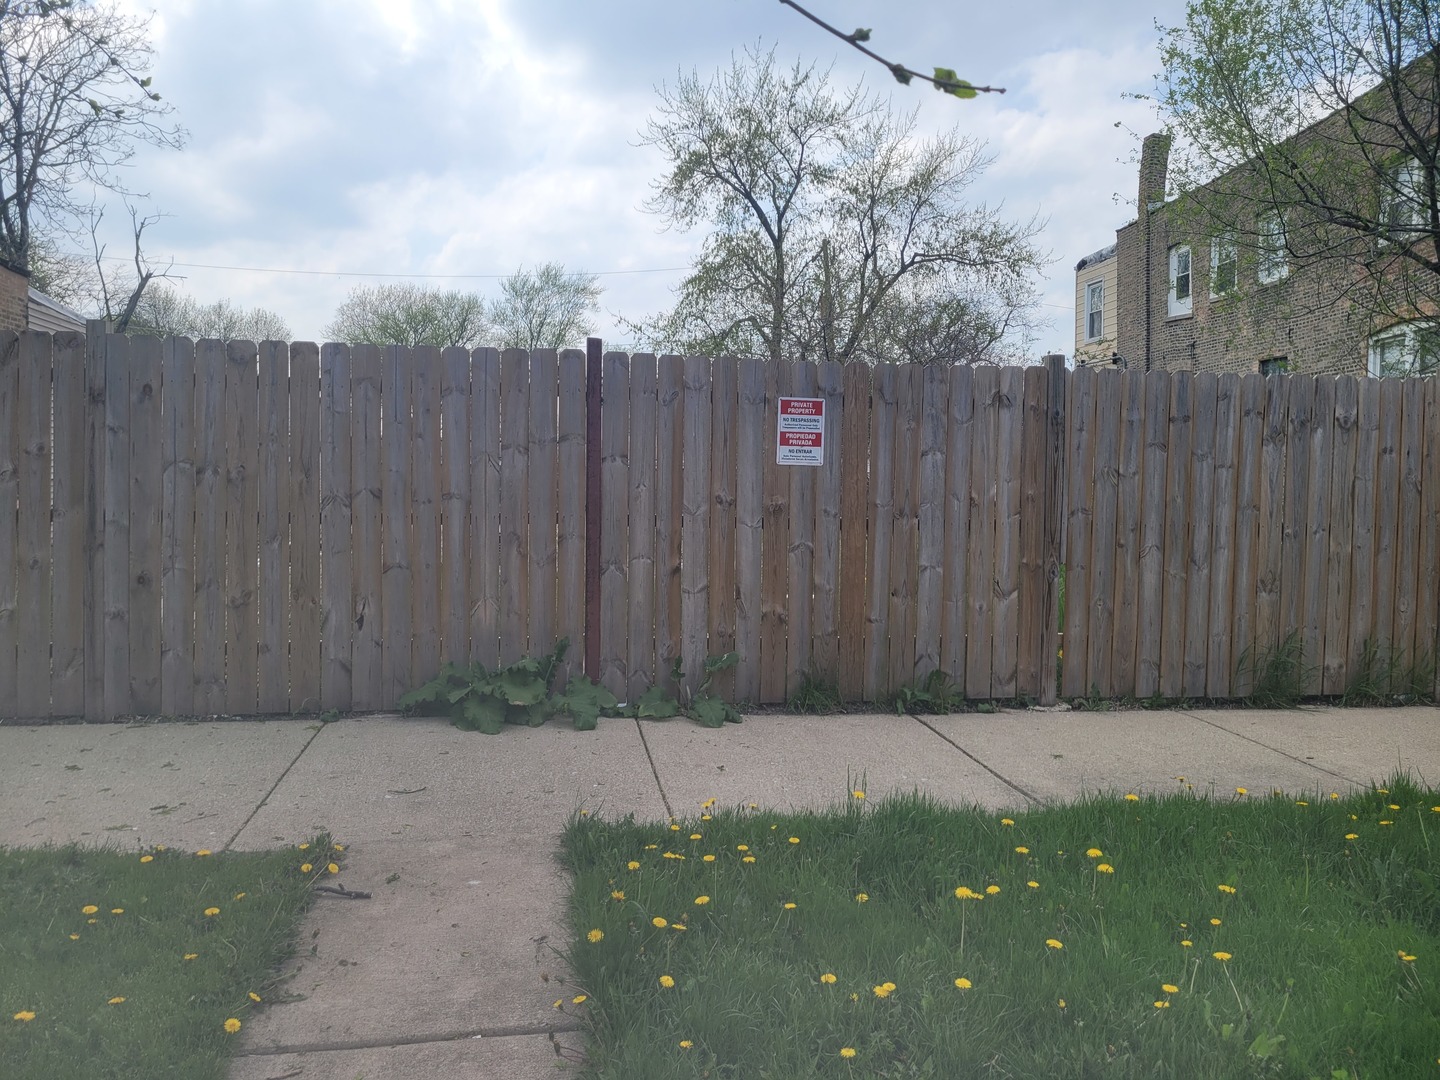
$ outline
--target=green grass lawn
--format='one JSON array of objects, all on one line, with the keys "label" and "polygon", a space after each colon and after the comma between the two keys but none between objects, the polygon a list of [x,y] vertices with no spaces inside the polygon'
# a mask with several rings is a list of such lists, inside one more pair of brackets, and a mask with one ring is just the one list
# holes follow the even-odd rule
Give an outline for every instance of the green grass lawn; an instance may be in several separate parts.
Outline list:
[{"label": "green grass lawn", "polygon": [[1431,845],[1440,838],[1440,794],[1399,780],[1357,796],[1224,794],[1200,799],[1179,783],[1173,797],[1094,797],[1074,805],[1003,815],[947,808],[918,795],[872,801],[853,795],[833,813],[780,815],[753,809],[696,813],[667,826],[579,817],[567,829],[564,854],[575,875],[570,956],[577,983],[556,1006],[583,1017],[591,1036],[586,1076],[614,1078],[991,1077],[1433,1077],[1440,1071],[1440,864]]},{"label": "green grass lawn", "polygon": [[9,1080],[54,1080],[65,1077],[200,1080],[223,1077],[235,1034],[269,993],[279,963],[289,954],[298,920],[314,896],[312,883],[337,856],[324,836],[301,850],[210,855],[160,849],[126,854],[73,847],[0,850],[0,1075]]}]

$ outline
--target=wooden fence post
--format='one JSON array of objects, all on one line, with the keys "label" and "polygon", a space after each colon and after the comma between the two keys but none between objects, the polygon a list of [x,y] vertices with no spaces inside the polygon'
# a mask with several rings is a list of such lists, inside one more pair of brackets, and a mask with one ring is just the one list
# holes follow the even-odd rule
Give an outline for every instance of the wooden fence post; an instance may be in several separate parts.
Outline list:
[{"label": "wooden fence post", "polygon": [[586,348],[586,407],[585,572],[584,595],[585,617],[585,647],[584,674],[594,683],[598,683],[600,675],[600,517],[602,493],[601,470],[602,339],[589,337]]},{"label": "wooden fence post", "polygon": [[1065,480],[1066,376],[1065,357],[1059,353],[1044,356],[1047,373],[1047,395],[1044,467],[1045,481],[1044,560],[1045,592],[1044,617],[1037,631],[1041,639],[1040,704],[1044,706],[1055,705],[1058,695],[1055,644],[1059,627],[1061,551],[1066,508],[1064,504]]}]

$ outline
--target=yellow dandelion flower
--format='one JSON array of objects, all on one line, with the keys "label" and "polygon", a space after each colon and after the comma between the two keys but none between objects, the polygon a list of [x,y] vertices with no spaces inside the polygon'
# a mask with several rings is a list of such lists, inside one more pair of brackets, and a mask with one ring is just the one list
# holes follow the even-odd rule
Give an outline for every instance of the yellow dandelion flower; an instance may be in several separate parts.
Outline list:
[{"label": "yellow dandelion flower", "polygon": [[1222,962],[1228,961],[1233,958],[1231,953],[1223,951],[1217,951],[1211,954],[1216,959]]},{"label": "yellow dandelion flower", "polygon": [[1138,794],[1132,793],[1128,793],[1123,797],[1127,801],[1139,801],[1139,797]]},{"label": "yellow dandelion flower", "polygon": [[1384,795],[1389,795],[1389,789],[1381,788],[1376,788],[1376,793]]},{"label": "yellow dandelion flower", "polygon": [[788,838],[788,842],[793,845],[797,845],[801,842],[799,837],[792,836]]},{"label": "yellow dandelion flower", "polygon": [[1057,939],[1051,938],[1045,941],[1045,943],[1049,948],[1057,950],[1063,949],[1063,943]]},{"label": "yellow dandelion flower", "polygon": [[1113,866],[1107,863],[1100,863],[1095,868],[1098,873],[1113,874],[1115,871]]},{"label": "yellow dandelion flower", "polygon": [[303,863],[300,868],[300,872],[308,874],[313,870],[313,865],[309,863]]},{"label": "yellow dandelion flower", "polygon": [[308,843],[302,843],[297,846],[298,850],[303,851],[308,850],[311,845],[307,842]]},{"label": "yellow dandelion flower", "polygon": [[667,989],[673,988],[675,985],[675,981],[673,977],[668,974],[662,974],[658,980],[660,986]]},{"label": "yellow dandelion flower", "polygon": [[692,833],[689,837],[690,840],[695,841],[702,839],[702,834],[698,833]]},{"label": "yellow dandelion flower", "polygon": [[1402,950],[1398,954],[1399,959],[1403,962],[1408,963],[1413,963],[1416,959],[1415,955],[1406,953]]},{"label": "yellow dandelion flower", "polygon": [[702,906],[708,904],[711,898],[707,895],[702,895],[695,898],[694,903],[696,905]]},{"label": "yellow dandelion flower", "polygon": [[627,863],[627,870],[634,871],[640,869],[641,864],[637,861],[632,860]]},{"label": "yellow dandelion flower", "polygon": [[954,895],[959,899],[983,899],[982,894],[976,893],[967,886],[961,886],[956,888]]},{"label": "yellow dandelion flower", "polygon": [[833,984],[837,981],[837,977],[835,974],[827,972],[820,975],[818,980],[823,984]]},{"label": "yellow dandelion flower", "polygon": [[1170,1008],[1170,1002],[1167,1000],[1156,1000],[1153,1004],[1156,1009]]},{"label": "yellow dandelion flower", "polygon": [[1007,827],[1011,827],[1015,824],[1014,820],[1007,817],[1008,818],[1002,818],[1000,821],[1001,826]]},{"label": "yellow dandelion flower", "polygon": [[872,991],[875,996],[882,999],[887,998],[893,991],[893,987],[889,983],[873,986]]},{"label": "yellow dandelion flower", "polygon": [[625,900],[625,893],[621,890],[613,890],[611,893],[611,899],[615,901],[620,902]]},{"label": "yellow dandelion flower", "polygon": [[683,1049],[687,1050],[692,1048],[694,1044],[692,1040],[684,1039],[679,1041],[678,1046]]},{"label": "yellow dandelion flower", "polygon": [[203,914],[207,917],[213,917],[220,914],[220,909],[217,907],[210,907],[203,910]]},{"label": "yellow dandelion flower", "polygon": [[1002,891],[1001,887],[995,884],[988,885],[985,891],[987,895],[997,895]]},{"label": "yellow dandelion flower", "polygon": [[240,1020],[232,1017],[224,1021],[223,1028],[227,1033],[234,1034],[241,1030],[242,1024]]},{"label": "yellow dandelion flower", "polygon": [[1037,881],[1031,880],[1027,882],[1027,886],[1033,889],[1037,889],[1041,886]]},{"label": "yellow dandelion flower", "polygon": [[247,995],[252,1002],[259,1003],[262,1001],[261,996],[256,993],[252,991]]},{"label": "yellow dandelion flower", "polygon": [[200,857],[210,856],[213,853],[208,849],[201,849],[196,851],[196,855]]},{"label": "yellow dandelion flower", "polygon": [[1220,884],[1217,890],[1230,895],[1234,895],[1237,891],[1234,887],[1226,884]]},{"label": "yellow dandelion flower", "polygon": [[243,891],[238,893],[234,895],[234,900],[237,901],[243,900],[247,895],[247,893]]},{"label": "yellow dandelion flower", "polygon": [[853,799],[862,800],[866,798],[866,793],[862,790],[856,789],[851,792]]},{"label": "yellow dandelion flower", "polygon": [[1066,1001],[1063,997],[1058,1000],[1058,1006],[1061,1010],[1065,1010],[1067,1007]]},{"label": "yellow dandelion flower", "polygon": [[97,919],[92,917],[92,918],[87,919],[87,924],[93,925],[97,923]]},{"label": "yellow dandelion flower", "polygon": [[756,862],[756,858],[752,855],[747,855],[742,858],[742,862],[748,864],[752,864]]},{"label": "yellow dandelion flower", "polygon": [[189,961],[193,960],[197,958],[199,954],[197,953],[188,953],[183,955],[182,959],[185,961]]},{"label": "yellow dandelion flower", "polygon": [[655,916],[651,921],[653,926],[663,929],[669,925],[668,920],[660,916]]},{"label": "yellow dandelion flower", "polygon": [[671,824],[669,827],[671,831],[675,831],[676,832],[680,831],[680,824]]},{"label": "yellow dandelion flower", "polygon": [[1101,849],[1093,847],[1086,851],[1086,856],[1093,859],[1102,857],[1103,853]]},{"label": "yellow dandelion flower", "polygon": [[1193,941],[1188,939],[1183,939],[1180,943],[1183,948],[1189,948],[1193,946]]},{"label": "yellow dandelion flower", "polygon": [[1388,826],[1393,825],[1393,821],[1389,820],[1382,820],[1377,823],[1381,826]]},{"label": "yellow dandelion flower", "polygon": [[855,900],[859,903],[867,903],[870,899],[867,893],[863,892],[855,894]]},{"label": "yellow dandelion flower", "polygon": [[126,998],[123,996],[117,996],[110,998],[107,1002],[108,1005],[117,1005],[125,1002]]},{"label": "yellow dandelion flower", "polygon": [[18,1021],[23,1023],[27,1023],[34,1020],[36,1016],[35,1012],[31,1010],[23,1010],[13,1014],[13,1020]]},{"label": "yellow dandelion flower", "polygon": [[785,902],[783,906],[784,910],[793,910],[797,908],[797,904],[794,902]]},{"label": "yellow dandelion flower", "polygon": [[1328,796],[1332,800],[1338,800],[1339,796],[1337,792],[1333,792]]},{"label": "yellow dandelion flower", "polygon": [[744,844],[740,844],[736,846],[736,850],[743,853],[747,852],[750,850],[748,845]]},{"label": "yellow dandelion flower", "polygon": [[154,857],[155,856],[148,854],[141,856],[139,861],[143,864],[148,863],[153,861]]},{"label": "yellow dandelion flower", "polygon": [[1243,787],[1237,787],[1235,790],[1237,795],[1244,796],[1248,794],[1248,790]]},{"label": "yellow dandelion flower", "polygon": [[1173,984],[1166,983],[1161,985],[1162,992],[1169,994],[1179,993],[1179,987]]},{"label": "yellow dandelion flower", "polygon": [[962,990],[969,990],[973,985],[968,978],[961,977],[955,979],[954,982],[955,987]]},{"label": "yellow dandelion flower", "polygon": [[1018,846],[1014,849],[1016,853],[1025,854],[1030,854],[1030,849],[1026,846]]},{"label": "yellow dandelion flower", "polygon": [[702,861],[708,863],[712,863],[717,860],[715,854],[707,854],[702,857]]},{"label": "yellow dandelion flower", "polygon": [[591,943],[597,943],[603,940],[605,935],[601,929],[595,928],[587,932],[587,940]]},{"label": "yellow dandelion flower", "polygon": [[327,865],[327,871],[333,875],[338,874],[340,868],[336,863],[332,862]]},{"label": "yellow dandelion flower", "polygon": [[95,914],[100,909],[95,905],[86,905],[80,909],[82,914],[91,915]]},{"label": "yellow dandelion flower", "polygon": [[71,933],[68,938],[73,941],[81,939],[79,933]]},{"label": "yellow dandelion flower", "polygon": [[687,930],[687,926],[679,923],[673,923],[670,928],[675,931],[683,932]]},{"label": "yellow dandelion flower", "polygon": [[345,845],[337,843],[333,845],[333,850],[340,852],[344,852],[346,849]]},{"label": "yellow dandelion flower", "polygon": [[644,850],[654,850],[658,849],[658,845],[653,843],[644,845]]},{"label": "yellow dandelion flower", "polygon": [[552,1008],[557,1009],[561,1009],[563,1006],[563,999],[558,999],[552,1004]]},{"label": "yellow dandelion flower", "polygon": [[588,995],[582,994],[576,994],[571,1000],[571,1004],[581,1004],[588,1000]]},{"label": "yellow dandelion flower", "polygon": [[843,1058],[849,1059],[853,1058],[857,1055],[857,1051],[851,1047],[842,1047],[839,1051],[839,1055]]},{"label": "yellow dandelion flower", "polygon": [[1212,926],[1218,926],[1222,925],[1222,920],[1219,918],[1211,918],[1209,921]]},{"label": "yellow dandelion flower", "polygon": [[116,907],[111,909],[111,914],[116,915],[120,915],[124,914],[125,909]]}]

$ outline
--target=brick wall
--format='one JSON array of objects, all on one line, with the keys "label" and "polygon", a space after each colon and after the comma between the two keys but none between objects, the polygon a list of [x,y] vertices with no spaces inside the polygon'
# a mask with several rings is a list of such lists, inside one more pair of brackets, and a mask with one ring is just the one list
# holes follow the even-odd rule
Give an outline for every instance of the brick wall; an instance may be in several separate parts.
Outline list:
[{"label": "brick wall", "polygon": [[20,332],[28,328],[28,307],[29,285],[28,275],[17,271],[8,264],[0,260],[0,330]]}]

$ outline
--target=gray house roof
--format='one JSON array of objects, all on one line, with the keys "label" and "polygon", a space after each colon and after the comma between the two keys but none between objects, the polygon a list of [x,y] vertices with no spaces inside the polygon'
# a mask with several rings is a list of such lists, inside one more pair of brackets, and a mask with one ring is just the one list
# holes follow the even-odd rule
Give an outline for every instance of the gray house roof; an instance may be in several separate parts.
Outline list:
[{"label": "gray house roof", "polygon": [[85,333],[85,317],[72,309],[33,287],[29,287],[29,329],[53,333],[62,332],[74,332]]}]

